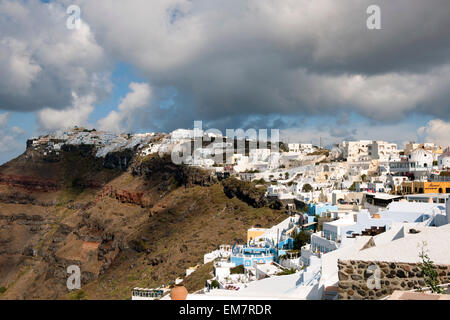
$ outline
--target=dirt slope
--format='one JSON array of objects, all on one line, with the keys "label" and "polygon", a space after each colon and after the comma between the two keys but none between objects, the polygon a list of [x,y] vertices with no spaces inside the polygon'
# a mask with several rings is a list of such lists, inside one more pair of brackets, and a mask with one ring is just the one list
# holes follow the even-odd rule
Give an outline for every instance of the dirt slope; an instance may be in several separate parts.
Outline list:
[{"label": "dirt slope", "polygon": [[[152,157],[141,159],[134,158],[126,168],[116,165],[124,155],[117,154],[107,160],[94,158],[87,148],[81,147],[63,151],[59,159],[47,159],[37,152],[28,150],[20,157],[0,167],[0,299],[129,299],[131,288],[136,286],[149,287],[167,284],[183,274],[186,268],[203,262],[203,255],[223,243],[231,244],[246,239],[246,230],[253,225],[270,226],[281,221],[284,217],[281,211],[273,210],[267,206],[255,208],[236,198],[230,198],[225,195],[222,184],[217,182],[209,173],[201,170],[176,166],[167,159]],[[66,268],[73,264],[79,265],[82,272],[82,291],[69,294],[66,284],[67,277]]]}]

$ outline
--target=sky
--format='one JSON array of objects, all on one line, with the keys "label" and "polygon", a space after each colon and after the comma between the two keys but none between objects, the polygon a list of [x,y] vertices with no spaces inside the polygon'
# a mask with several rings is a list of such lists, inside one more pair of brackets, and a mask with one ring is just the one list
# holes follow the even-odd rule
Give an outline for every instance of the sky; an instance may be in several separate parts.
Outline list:
[{"label": "sky", "polygon": [[[450,144],[450,7],[447,0],[229,0],[225,1],[213,0],[72,0],[68,1],[0,0],[0,164],[23,153],[28,138],[75,125],[116,132],[169,132],[177,128],[193,128],[193,120],[203,120],[203,128],[232,129],[278,129],[287,141],[329,145],[347,139],[384,140],[403,144],[407,141],[433,142],[446,146]],[[381,30],[367,28],[367,8],[373,4],[379,5]],[[80,8],[79,24],[73,29],[74,13],[67,10],[72,4]]]}]

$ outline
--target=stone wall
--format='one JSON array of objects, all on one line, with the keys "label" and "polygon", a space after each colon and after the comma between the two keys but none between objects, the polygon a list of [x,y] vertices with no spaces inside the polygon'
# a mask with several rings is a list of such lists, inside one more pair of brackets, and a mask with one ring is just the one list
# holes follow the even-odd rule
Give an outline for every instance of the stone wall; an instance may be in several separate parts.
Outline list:
[{"label": "stone wall", "polygon": [[[396,290],[401,290],[406,291],[426,287],[423,275],[417,263],[370,262],[350,260],[352,261],[338,261],[339,293],[339,300],[379,299],[389,295]],[[440,281],[442,284],[450,282],[450,265],[437,265]],[[377,272],[379,276],[379,286],[374,281],[375,276],[374,272]]]}]

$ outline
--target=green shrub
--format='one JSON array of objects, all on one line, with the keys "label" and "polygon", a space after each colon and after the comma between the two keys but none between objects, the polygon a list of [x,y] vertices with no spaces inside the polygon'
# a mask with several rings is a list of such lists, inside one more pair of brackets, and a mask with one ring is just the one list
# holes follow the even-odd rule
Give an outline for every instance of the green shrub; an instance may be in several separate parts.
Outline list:
[{"label": "green shrub", "polygon": [[421,252],[420,250],[419,256],[423,262],[419,264],[419,268],[424,275],[424,281],[430,288],[433,293],[442,294],[445,292],[439,285],[440,285],[438,269],[437,267],[428,255],[426,248],[426,243],[422,243]]},{"label": "green shrub", "polygon": [[243,274],[245,269],[243,265],[240,265],[230,269],[230,274]]},{"label": "green shrub", "polygon": [[293,268],[289,269],[286,269],[281,272],[277,273],[278,276],[280,276],[293,274],[297,271]]},{"label": "green shrub", "polygon": [[302,230],[297,234],[293,235],[294,243],[293,242],[293,247],[295,250],[299,250],[305,245],[310,242],[311,236],[311,235],[309,232]]},{"label": "green shrub", "polygon": [[216,289],[220,288],[219,282],[217,280],[213,280],[211,283],[211,288],[218,288]]},{"label": "green shrub", "polygon": [[309,184],[307,183],[303,185],[302,190],[304,192],[308,192],[313,191],[313,187]]},{"label": "green shrub", "polygon": [[5,287],[0,287],[0,294],[2,294],[6,292],[7,288]]},{"label": "green shrub", "polygon": [[255,185],[264,185],[268,183],[262,178],[254,181],[253,181]]},{"label": "green shrub", "polygon": [[69,294],[69,298],[72,300],[83,300],[87,299],[87,295],[84,291],[80,289],[81,290],[74,291],[70,293]]}]

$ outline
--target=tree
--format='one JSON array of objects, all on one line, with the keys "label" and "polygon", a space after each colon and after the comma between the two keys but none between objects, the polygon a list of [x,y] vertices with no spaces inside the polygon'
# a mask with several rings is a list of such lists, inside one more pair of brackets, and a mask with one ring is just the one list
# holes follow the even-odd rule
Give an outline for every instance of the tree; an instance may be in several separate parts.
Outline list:
[{"label": "tree", "polygon": [[210,287],[211,285],[211,288],[215,289],[213,288],[215,288],[219,289],[220,287],[220,285],[218,281],[217,280],[213,280],[211,283]]},{"label": "tree", "polygon": [[424,276],[424,281],[430,288],[433,293],[443,294],[444,290],[439,287],[440,282],[439,281],[439,275],[436,267],[433,262],[429,257],[425,248],[427,244],[423,241],[419,256],[422,260],[422,262],[419,266]]},{"label": "tree", "polygon": [[285,179],[288,179],[289,178],[289,174],[287,171],[285,174]]},{"label": "tree", "polygon": [[289,152],[289,150],[287,146],[282,142],[280,142],[279,145],[279,150],[283,152]]},{"label": "tree", "polygon": [[313,187],[309,184],[307,183],[303,185],[302,190],[304,192],[309,192],[313,190]]},{"label": "tree", "polygon": [[364,182],[365,182],[367,177],[366,174],[362,174],[361,176],[361,180]]},{"label": "tree", "polygon": [[293,244],[294,250],[300,250],[301,248],[302,247],[308,243],[310,243],[311,236],[310,233],[304,230],[302,230],[297,234],[293,235],[294,242]]}]

